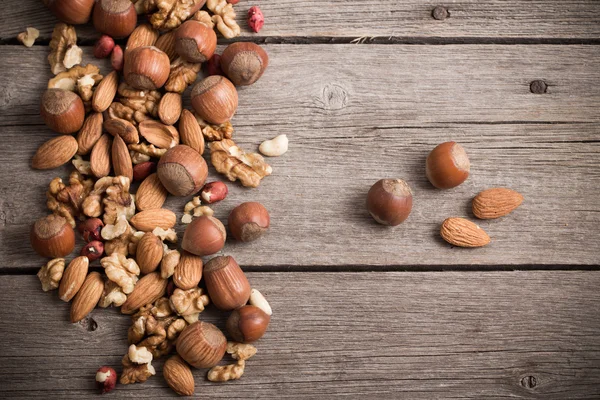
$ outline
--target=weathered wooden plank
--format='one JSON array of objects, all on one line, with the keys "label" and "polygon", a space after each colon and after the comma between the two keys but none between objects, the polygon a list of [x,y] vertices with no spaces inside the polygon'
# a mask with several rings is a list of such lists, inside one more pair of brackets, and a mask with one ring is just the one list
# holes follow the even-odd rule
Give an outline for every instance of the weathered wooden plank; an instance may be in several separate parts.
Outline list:
[{"label": "weathered wooden plank", "polygon": [[[371,0],[363,1],[334,0],[326,2],[300,2],[292,0],[271,0],[258,2],[265,15],[266,23],[259,36],[306,37],[414,37],[435,38],[444,37],[487,38],[598,38],[600,34],[600,3],[592,0],[576,0],[562,1],[542,0],[528,1],[472,0],[432,3],[417,0],[387,1],[383,2]],[[4,0],[1,5],[0,20],[0,39],[13,38],[27,26],[34,26],[41,30],[43,38],[49,39],[55,20],[38,0]],[[245,21],[246,10],[253,4],[241,3],[236,6],[238,21],[243,30],[242,36],[246,38],[257,37],[247,27]],[[432,17],[432,10],[438,5],[445,6],[450,16],[444,20],[437,20]],[[80,37],[88,39],[99,37],[90,25],[79,29]]]},{"label": "weathered wooden plank", "polygon": [[[600,249],[592,244],[600,242],[600,207],[596,198],[600,188],[600,172],[598,135],[600,98],[598,60],[600,56],[591,46],[310,46],[270,45],[271,67],[256,85],[240,90],[240,108],[233,122],[237,130],[235,138],[246,148],[254,150],[261,141],[283,132],[291,138],[291,150],[283,157],[270,160],[275,171],[258,189],[248,190],[231,183],[230,198],[214,207],[218,217],[224,220],[230,210],[241,201],[262,201],[272,213],[271,233],[253,245],[228,244],[226,251],[237,256],[242,264],[258,269],[276,265],[315,266],[380,265],[423,266],[440,265],[599,264]],[[2,268],[38,267],[40,261],[33,256],[26,239],[29,224],[44,213],[44,195],[47,183],[57,174],[66,175],[66,171],[32,172],[27,164],[38,145],[53,136],[38,117],[38,99],[48,75],[42,49],[0,48],[0,64],[5,72],[0,78],[0,120],[2,135],[0,169],[9,172],[0,176],[2,223],[0,228]],[[509,186],[525,194],[525,204],[512,215],[501,220],[480,223],[494,237],[491,246],[471,251],[449,247],[437,237],[438,226],[447,216],[468,215],[469,200],[479,191],[494,186]],[[416,193],[413,214],[403,225],[393,230],[374,224],[362,206],[370,184],[383,177],[400,177],[409,181]],[[454,139],[464,144],[472,160],[472,177],[457,189],[442,192],[433,189],[424,178],[424,158],[438,142]],[[553,85],[545,95],[530,94],[527,82],[541,76]],[[167,204],[180,213],[186,199],[172,199]],[[367,69],[361,59],[375,60]]]},{"label": "weathered wooden plank", "polygon": [[[240,381],[215,385],[205,381],[205,370],[195,370],[196,393],[211,398],[393,398],[420,399],[443,398],[533,398],[537,399],[596,398],[600,395],[600,323],[598,319],[600,272],[538,272],[369,273],[251,273],[248,278],[268,296],[274,311],[269,333],[256,344],[260,352],[248,364],[246,373]],[[62,399],[81,399],[93,396],[93,374],[101,364],[117,367],[126,347],[126,330],[130,319],[112,310],[95,310],[91,316],[98,328],[90,331],[91,321],[73,325],[68,323],[68,306],[58,300],[56,294],[43,293],[35,276],[1,276],[0,281],[0,298],[5,307],[0,308],[0,398],[38,397]],[[112,397],[125,398],[135,397],[162,398],[172,395],[162,378],[162,365],[155,362],[159,376],[144,384],[118,388]],[[223,326],[226,316],[207,311],[206,319]]]}]

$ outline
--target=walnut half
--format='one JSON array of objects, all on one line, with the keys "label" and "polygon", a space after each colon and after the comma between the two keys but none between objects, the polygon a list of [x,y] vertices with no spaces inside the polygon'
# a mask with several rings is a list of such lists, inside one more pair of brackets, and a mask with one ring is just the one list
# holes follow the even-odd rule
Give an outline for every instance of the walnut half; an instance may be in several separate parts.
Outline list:
[{"label": "walnut half", "polygon": [[247,153],[240,149],[231,139],[226,139],[219,141],[211,142],[209,146],[211,154],[211,161],[216,170],[220,173],[225,175],[231,182],[239,179],[243,186],[250,187],[255,187],[259,186],[261,179],[272,173],[272,167],[265,162],[263,157],[256,153]]}]

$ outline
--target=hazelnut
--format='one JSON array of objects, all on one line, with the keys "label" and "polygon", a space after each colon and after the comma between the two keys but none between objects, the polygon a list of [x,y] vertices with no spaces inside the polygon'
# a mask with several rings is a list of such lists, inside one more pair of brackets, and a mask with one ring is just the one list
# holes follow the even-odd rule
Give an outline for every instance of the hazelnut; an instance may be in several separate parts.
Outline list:
[{"label": "hazelnut", "polygon": [[219,309],[225,311],[236,309],[246,304],[250,296],[251,288],[246,276],[233,257],[229,256],[220,256],[212,259],[204,266],[203,272],[203,276],[209,296],[214,305]]},{"label": "hazelnut", "polygon": [[99,0],[93,11],[93,24],[96,30],[111,37],[120,38],[128,36],[133,32],[137,24],[137,15],[133,3],[129,0]]},{"label": "hazelnut", "polygon": [[224,356],[227,345],[227,341],[223,333],[215,325],[205,322],[197,321],[184,329],[177,340],[176,349],[178,354],[189,364],[197,368],[209,368],[215,366]]},{"label": "hazelnut", "polygon": [[100,241],[91,241],[85,245],[82,249],[80,253],[81,256],[85,256],[92,262],[103,257],[104,251],[104,243]]},{"label": "hazelnut", "polygon": [[94,6],[95,0],[43,0],[44,3],[58,19],[68,24],[76,25],[88,23]]},{"label": "hazelnut", "polygon": [[238,95],[234,85],[226,78],[218,75],[214,75],[206,78],[199,82],[193,87],[191,96],[193,108],[203,120],[213,124],[222,124],[231,120],[237,109],[238,103]]},{"label": "hazelnut", "polygon": [[56,258],[65,257],[73,251],[75,244],[75,234],[73,229],[65,218],[57,215],[52,214],[36,221],[32,227],[30,233],[30,239],[33,249],[41,256],[49,258]]},{"label": "hazelnut", "polygon": [[270,225],[270,217],[268,212],[264,206],[257,202],[245,202],[234,208],[229,215],[228,222],[229,229],[235,239],[244,242],[254,241],[263,235]]},{"label": "hazelnut", "polygon": [[90,218],[85,221],[80,223],[78,227],[79,232],[81,233],[83,238],[86,242],[97,241],[102,240],[101,231],[104,226],[104,224],[102,220],[98,218]]},{"label": "hazelnut", "polygon": [[207,183],[202,189],[201,192],[201,197],[204,202],[208,204],[211,204],[225,199],[228,193],[228,188],[226,183],[219,181]]},{"label": "hazelnut", "polygon": [[258,307],[251,305],[246,305],[232,312],[227,321],[226,326],[227,331],[233,340],[243,343],[253,342],[261,338],[265,333],[268,327],[270,320],[270,316]]},{"label": "hazelnut", "polygon": [[171,148],[161,157],[157,166],[157,173],[160,180],[163,185],[172,195],[179,196],[189,196],[199,191],[203,185],[208,175],[208,168],[206,163],[200,154],[191,148],[185,145],[178,145]]},{"label": "hazelnut", "polygon": [[201,63],[206,61],[212,57],[216,49],[217,38],[213,29],[198,21],[192,20],[188,20],[181,25],[177,30],[175,34],[175,51],[186,61],[192,63]]},{"label": "hazelnut", "polygon": [[470,163],[467,155],[464,149],[460,144],[453,142],[445,142],[435,147],[428,156],[426,162],[426,176],[433,186],[440,189],[447,189],[455,187],[461,184],[468,178],[470,169]]},{"label": "hazelnut", "polygon": [[47,126],[54,131],[63,134],[71,134],[77,132],[83,125],[85,117],[85,110],[83,102],[79,96],[73,92],[61,89],[48,89],[42,94],[40,112],[42,117]]},{"label": "hazelnut", "polygon": [[397,226],[403,222],[410,214],[412,207],[412,192],[409,186],[404,180],[398,179],[381,179],[372,186],[367,195],[367,208],[372,217],[379,223],[385,225]]},{"label": "hazelnut", "polygon": [[96,386],[102,395],[111,391],[115,388],[117,380],[117,374],[115,370],[111,367],[103,366],[98,369],[95,376]]},{"label": "hazelnut", "polygon": [[170,72],[170,63],[167,54],[153,46],[141,46],[126,52],[125,57],[123,71],[125,81],[131,86],[140,90],[155,90],[161,88],[167,80]]},{"label": "hazelnut", "polygon": [[184,233],[182,244],[183,249],[193,254],[200,256],[204,256],[213,254],[221,250],[225,244],[226,236],[226,230],[222,223],[216,218],[209,216],[202,216],[193,220],[187,227]]},{"label": "hazelnut", "polygon": [[236,42],[228,46],[223,52],[221,58],[221,66],[223,71],[230,80],[236,85],[243,86],[253,84],[261,77],[268,65],[268,56],[265,50],[257,44],[249,42]]}]

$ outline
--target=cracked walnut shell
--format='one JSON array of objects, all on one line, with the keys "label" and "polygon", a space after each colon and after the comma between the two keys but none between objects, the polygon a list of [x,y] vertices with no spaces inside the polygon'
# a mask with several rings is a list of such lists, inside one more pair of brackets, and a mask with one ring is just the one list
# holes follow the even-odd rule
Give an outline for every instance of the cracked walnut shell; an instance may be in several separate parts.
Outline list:
[{"label": "cracked walnut shell", "polygon": [[211,161],[216,170],[220,173],[225,175],[230,181],[240,180],[243,186],[250,187],[258,187],[262,179],[272,173],[272,167],[265,162],[263,157],[256,153],[246,153],[241,149],[230,139],[223,140],[210,143]]}]

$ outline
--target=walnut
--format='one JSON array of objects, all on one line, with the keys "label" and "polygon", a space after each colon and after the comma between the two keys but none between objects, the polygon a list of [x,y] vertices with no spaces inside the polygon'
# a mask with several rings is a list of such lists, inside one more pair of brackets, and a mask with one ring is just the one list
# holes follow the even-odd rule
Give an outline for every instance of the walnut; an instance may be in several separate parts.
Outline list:
[{"label": "walnut", "polygon": [[257,353],[257,349],[253,345],[249,344],[233,342],[228,342],[227,345],[226,352],[231,355],[233,359],[238,360],[247,360],[253,356]]},{"label": "walnut", "polygon": [[197,11],[192,17],[191,20],[195,20],[200,22],[212,29],[214,28],[214,24],[211,17],[209,13],[203,10],[199,10],[201,11]]},{"label": "walnut", "polygon": [[213,165],[218,172],[223,174],[231,181],[239,179],[243,186],[250,187],[255,187],[259,186],[261,179],[272,173],[272,168],[265,162],[263,157],[256,153],[246,153],[242,150],[230,139],[223,140],[210,143],[211,161]]},{"label": "walnut", "polygon": [[129,384],[139,382],[141,383],[146,381],[150,376],[155,375],[155,368],[151,365],[152,355],[145,347],[136,347],[135,345],[131,345],[128,350],[128,354],[124,356],[122,360],[123,370],[120,380],[120,384]]},{"label": "walnut", "polygon": [[173,348],[180,333],[188,325],[185,321],[173,314],[169,301],[165,296],[157,300],[154,305],[150,304],[143,307],[135,314],[131,317],[133,322],[128,332],[128,343],[145,347],[157,358],[169,353]]},{"label": "walnut", "polygon": [[39,36],[39,30],[35,28],[31,27],[27,27],[25,32],[22,32],[17,35],[17,40],[19,41],[25,46],[30,48],[34,45],[35,41]]},{"label": "walnut", "polygon": [[118,88],[119,97],[118,102],[113,102],[107,111],[107,119],[113,119],[118,118],[127,120],[135,125],[142,121],[158,117],[158,106],[161,96],[160,92],[156,91],[143,91],[137,90],[122,82]]},{"label": "walnut", "polygon": [[197,321],[199,312],[200,314],[210,302],[208,295],[204,294],[203,289],[197,287],[188,290],[176,289],[171,296],[170,299],[171,308],[179,315],[184,317],[189,324]]},{"label": "walnut", "polygon": [[124,294],[119,285],[114,282],[110,280],[106,280],[103,293],[98,304],[99,307],[106,308],[112,305],[119,307],[124,304],[128,296]]},{"label": "walnut", "polygon": [[207,377],[209,381],[216,382],[224,382],[232,380],[236,380],[241,378],[244,372],[245,368],[245,360],[240,360],[236,362],[236,363],[224,366],[216,366],[210,369]]},{"label": "walnut", "polygon": [[152,232],[155,236],[157,236],[163,241],[168,241],[172,243],[177,243],[178,239],[177,234],[175,230],[171,228],[166,230],[160,227],[156,227]]},{"label": "walnut", "polygon": [[233,127],[229,121],[223,124],[217,125],[211,125],[206,122],[195,113],[194,114],[203,134],[206,141],[219,141],[225,139],[231,139],[234,131]]},{"label": "walnut", "polygon": [[51,50],[48,60],[51,67],[51,71],[55,75],[65,71],[80,63],[82,58],[82,50],[76,45],[77,39],[75,28],[64,23],[57,23],[52,34],[52,38],[49,45]]},{"label": "walnut", "polygon": [[75,66],[64,72],[60,73],[53,78],[49,80],[47,87],[50,88],[58,88],[77,92],[84,102],[90,101],[93,94],[93,87],[99,83],[102,80],[103,76],[99,74],[99,68],[93,64],[89,64],[84,67],[79,65]]},{"label": "walnut", "polygon": [[171,30],[178,27],[196,11],[203,0],[139,0],[135,2],[135,7],[138,14],[146,14],[154,11],[149,20],[155,29],[163,31]]},{"label": "walnut", "polygon": [[151,157],[158,158],[162,157],[166,153],[167,149],[161,149],[157,148],[153,145],[145,143],[140,143],[136,144],[129,144],[128,149]]},{"label": "walnut", "polygon": [[132,160],[132,164],[135,165],[150,161],[150,156],[131,150],[129,153]]},{"label": "walnut", "polygon": [[83,204],[88,196],[92,189],[93,181],[87,180],[77,171],[73,171],[69,178],[68,186],[63,183],[62,179],[57,177],[50,182],[48,191],[46,195],[47,199],[47,206],[50,211],[67,219],[71,226],[76,227],[75,218],[81,216],[83,210]]},{"label": "walnut", "polygon": [[191,223],[193,219],[192,216],[196,217],[203,216],[214,216],[214,211],[208,206],[204,206],[201,204],[201,200],[199,196],[196,196],[184,206],[184,213],[181,220],[182,223],[187,224]]},{"label": "walnut", "polygon": [[110,224],[106,224],[102,229],[101,234],[103,239],[108,241],[119,237],[125,233],[129,227],[129,224],[125,215],[126,214],[121,214],[114,223],[114,225]]},{"label": "walnut", "polygon": [[182,58],[178,58],[171,64],[169,77],[165,85],[165,89],[170,92],[183,93],[189,85],[195,82],[197,75],[201,68],[201,64],[185,62]]},{"label": "walnut", "polygon": [[128,294],[132,292],[136,283],[137,283],[140,270],[135,260],[126,258],[126,256],[115,252],[109,256],[101,259],[101,264],[104,269],[108,279],[118,284],[122,289],[123,293]]},{"label": "walnut", "polygon": [[210,11],[214,13],[212,20],[221,34],[226,38],[229,39],[239,36],[241,31],[239,26],[235,20],[236,14],[233,8],[233,5],[224,0],[207,0],[206,6]]},{"label": "walnut", "polygon": [[46,292],[52,290],[57,289],[59,285],[61,279],[65,268],[65,258],[57,258],[52,260],[51,260],[41,268],[37,275],[42,284],[42,290]]},{"label": "walnut", "polygon": [[128,246],[128,250],[129,254],[134,255],[136,254],[138,244],[141,238],[144,236],[145,232],[141,231],[136,231],[131,235],[130,240]]},{"label": "walnut", "polygon": [[162,279],[168,279],[174,274],[175,268],[178,264],[180,259],[180,252],[177,250],[169,250],[164,253],[161,263],[160,270]]},{"label": "walnut", "polygon": [[82,156],[76,155],[72,161],[73,165],[80,174],[90,176],[93,174],[91,169],[91,165],[90,161],[83,160]]}]

